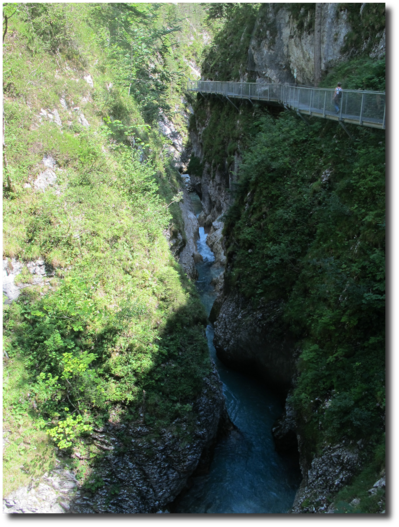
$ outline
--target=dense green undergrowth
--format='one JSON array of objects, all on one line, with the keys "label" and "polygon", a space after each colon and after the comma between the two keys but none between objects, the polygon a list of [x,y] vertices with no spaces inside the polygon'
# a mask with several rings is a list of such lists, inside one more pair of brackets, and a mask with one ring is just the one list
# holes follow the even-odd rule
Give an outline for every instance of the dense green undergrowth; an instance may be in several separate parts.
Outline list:
[{"label": "dense green undergrowth", "polygon": [[[180,177],[167,152],[170,142],[158,132],[159,110],[168,116],[176,113],[172,83],[182,92],[186,81],[180,77],[189,68],[183,61],[178,70],[170,48],[187,45],[187,33],[176,42],[178,14],[163,24],[162,7],[137,4],[19,4],[17,12],[9,19],[4,49],[5,168],[4,173],[4,257],[10,270],[16,260],[23,263],[43,258],[50,276],[40,285],[34,285],[32,276],[25,266],[15,281],[26,286],[17,301],[4,306],[5,395],[4,426],[8,440],[4,457],[5,494],[48,470],[55,462],[54,444],[69,455],[73,453],[88,462],[74,461],[80,477],[101,452],[89,443],[90,431],[107,423],[137,422],[146,424],[155,432],[179,419],[187,425],[173,432],[189,441],[197,419],[191,406],[211,368],[203,328],[207,318],[193,286],[171,255],[164,231],[177,232],[183,221],[176,201],[180,187]],[[37,177],[50,167],[56,180],[43,191],[36,188]],[[201,51],[201,44],[195,44],[187,58],[194,59]],[[152,88],[144,90],[139,87],[151,77]],[[10,15],[16,5],[8,5]]]},{"label": "dense green undergrowth", "polygon": [[296,116],[283,112],[277,120],[267,115],[258,121],[259,131],[252,139],[253,145],[245,155],[239,173],[239,182],[235,203],[228,213],[225,228],[229,266],[226,282],[228,288],[238,290],[256,305],[278,300],[283,307],[284,331],[289,331],[301,347],[296,385],[291,401],[301,417],[306,452],[310,459],[325,443],[365,440],[369,451],[373,451],[385,443],[385,272],[384,244],[385,236],[385,132],[357,128],[350,131],[356,138],[351,142],[345,132],[333,124],[315,120],[308,126]]}]

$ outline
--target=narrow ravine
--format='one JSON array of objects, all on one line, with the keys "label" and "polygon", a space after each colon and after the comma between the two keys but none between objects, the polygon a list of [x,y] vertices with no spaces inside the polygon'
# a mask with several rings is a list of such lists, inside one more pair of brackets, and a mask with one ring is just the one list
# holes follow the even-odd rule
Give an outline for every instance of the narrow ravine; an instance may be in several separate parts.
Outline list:
[{"label": "narrow ravine", "polygon": [[[213,327],[208,325],[207,336],[210,353],[215,362],[222,382],[229,416],[237,428],[217,444],[208,474],[196,477],[190,490],[179,500],[175,512],[184,513],[287,513],[292,505],[301,479],[298,460],[280,456],[275,450],[271,429],[276,419],[281,415],[283,409],[282,400],[256,379],[229,369],[218,360],[213,343]],[[206,243],[207,233],[200,227],[197,248],[203,259],[197,266],[198,274],[197,287],[208,316],[216,295],[211,280],[222,272],[223,268],[215,262],[215,257]],[[192,207],[197,217],[202,210],[200,200],[196,194],[191,193]]]}]

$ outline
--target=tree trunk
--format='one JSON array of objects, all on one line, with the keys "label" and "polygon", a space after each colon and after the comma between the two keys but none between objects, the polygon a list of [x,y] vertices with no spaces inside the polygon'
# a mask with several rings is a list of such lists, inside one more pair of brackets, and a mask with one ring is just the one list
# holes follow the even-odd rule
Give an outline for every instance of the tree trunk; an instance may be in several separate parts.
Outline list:
[{"label": "tree trunk", "polygon": [[314,57],[314,85],[317,87],[321,79],[321,39],[322,19],[322,15],[323,3],[316,3],[315,12],[315,24]]}]

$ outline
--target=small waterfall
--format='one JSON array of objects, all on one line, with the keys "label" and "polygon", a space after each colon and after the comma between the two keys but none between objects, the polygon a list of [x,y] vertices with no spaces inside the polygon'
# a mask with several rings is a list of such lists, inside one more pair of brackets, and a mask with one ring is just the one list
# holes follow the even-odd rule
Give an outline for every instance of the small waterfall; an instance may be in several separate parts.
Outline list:
[{"label": "small waterfall", "polygon": [[[280,398],[266,388],[262,382],[258,380],[229,369],[218,360],[213,343],[213,328],[209,324],[206,331],[210,353],[216,364],[223,386],[228,413],[237,428],[219,442],[216,447],[213,460],[208,474],[196,477],[191,488],[180,500],[175,511],[181,513],[259,513],[286,513],[292,505],[301,479],[298,460],[279,455],[275,450],[271,429],[276,419],[282,414],[283,408]],[[206,243],[207,233],[200,227],[197,248],[204,260],[196,265],[199,277],[196,284],[203,303],[209,316],[216,294],[210,281],[224,269],[215,263],[215,257]],[[195,212],[200,213],[199,200],[197,195],[191,194]]]}]

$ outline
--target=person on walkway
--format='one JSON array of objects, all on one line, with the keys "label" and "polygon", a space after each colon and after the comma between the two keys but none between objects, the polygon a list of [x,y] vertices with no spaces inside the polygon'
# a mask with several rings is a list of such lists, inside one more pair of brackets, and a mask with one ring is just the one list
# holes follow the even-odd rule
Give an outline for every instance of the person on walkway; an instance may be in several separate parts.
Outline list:
[{"label": "person on walkway", "polygon": [[339,114],[340,110],[340,103],[342,96],[343,91],[341,87],[341,83],[337,83],[337,86],[334,91],[333,98],[334,105],[336,114]]}]

